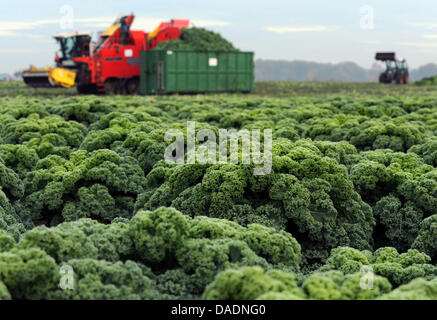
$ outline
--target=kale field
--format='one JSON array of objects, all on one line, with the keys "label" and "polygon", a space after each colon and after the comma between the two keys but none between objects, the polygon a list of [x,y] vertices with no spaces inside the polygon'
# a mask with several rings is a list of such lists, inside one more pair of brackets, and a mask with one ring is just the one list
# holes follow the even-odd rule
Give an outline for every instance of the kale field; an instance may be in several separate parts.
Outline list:
[{"label": "kale field", "polygon": [[[29,89],[18,83],[0,83],[0,299],[328,299],[332,300],[379,299],[437,299],[437,91],[431,86],[362,84],[269,82],[256,84],[255,93],[244,95],[124,96],[77,96],[74,90]],[[253,175],[254,164],[171,164],[164,161],[164,151],[170,143],[163,139],[169,129],[187,130],[187,121],[196,121],[196,130],[247,129],[272,129],[272,171],[264,176]],[[67,281],[71,271],[75,281]]]}]

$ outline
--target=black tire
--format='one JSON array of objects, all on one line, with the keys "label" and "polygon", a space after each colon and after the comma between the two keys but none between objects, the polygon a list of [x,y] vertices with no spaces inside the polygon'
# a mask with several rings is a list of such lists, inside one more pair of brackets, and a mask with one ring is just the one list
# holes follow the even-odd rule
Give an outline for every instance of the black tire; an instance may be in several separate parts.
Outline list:
[{"label": "black tire", "polygon": [[95,85],[78,85],[77,88],[77,92],[80,94],[96,94],[97,92]]},{"label": "black tire", "polygon": [[122,95],[127,93],[127,79],[120,79],[119,81],[118,79],[116,93]]},{"label": "black tire", "polygon": [[88,94],[88,87],[85,85],[78,85],[77,88],[76,87],[78,93],[81,94]]},{"label": "black tire", "polygon": [[379,77],[379,82],[382,83],[390,83],[389,79],[388,79],[386,74],[384,73],[382,73]]},{"label": "black tire", "polygon": [[126,85],[126,88],[127,94],[134,95],[140,94],[139,93],[139,78],[132,78],[130,79],[129,79]]},{"label": "black tire", "polygon": [[404,82],[404,76],[397,76],[396,79],[396,83],[399,84],[404,84],[405,80]]},{"label": "black tire", "polygon": [[118,92],[118,80],[116,79],[107,79],[104,84],[104,90],[105,94],[110,95],[117,94]]}]

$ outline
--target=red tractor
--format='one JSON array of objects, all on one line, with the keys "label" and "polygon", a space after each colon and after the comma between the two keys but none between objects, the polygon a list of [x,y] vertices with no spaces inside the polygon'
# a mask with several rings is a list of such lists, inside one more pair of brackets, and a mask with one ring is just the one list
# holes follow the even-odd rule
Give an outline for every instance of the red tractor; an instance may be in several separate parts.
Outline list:
[{"label": "red tractor", "polygon": [[144,50],[152,50],[159,42],[172,40],[180,38],[181,33],[180,29],[189,27],[189,20],[173,20],[163,23],[151,33],[129,30],[134,20],[134,14],[120,18],[102,34],[95,48],[91,47],[89,56],[82,56],[73,58],[76,68],[76,73],[75,82],[79,93],[134,94],[138,93],[139,89],[140,63],[140,52]]}]

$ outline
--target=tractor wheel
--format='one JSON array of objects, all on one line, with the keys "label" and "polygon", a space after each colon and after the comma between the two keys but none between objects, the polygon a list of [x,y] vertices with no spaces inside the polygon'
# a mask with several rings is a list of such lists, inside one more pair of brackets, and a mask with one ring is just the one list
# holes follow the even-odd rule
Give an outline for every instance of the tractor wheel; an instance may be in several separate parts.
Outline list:
[{"label": "tractor wheel", "polygon": [[389,82],[385,73],[382,73],[379,78],[379,82],[382,83],[389,83]]},{"label": "tractor wheel", "polygon": [[118,93],[118,81],[115,79],[107,79],[104,84],[104,90],[105,94],[110,95]]},{"label": "tractor wheel", "polygon": [[95,94],[97,90],[96,89],[95,85],[91,84],[86,84],[88,85],[78,85],[77,88],[77,92],[80,94]]},{"label": "tractor wheel", "polygon": [[126,94],[127,92],[127,80],[125,79],[121,79],[117,81],[117,86],[116,93],[122,95]]},{"label": "tractor wheel", "polygon": [[139,92],[139,79],[137,78],[132,78],[128,80],[127,85],[126,84],[127,93],[133,95],[137,95]]},{"label": "tractor wheel", "polygon": [[77,88],[77,92],[80,94],[88,94],[88,86],[86,85],[78,85]]},{"label": "tractor wheel", "polygon": [[405,78],[404,84],[408,84],[409,82],[409,75],[406,75]]}]

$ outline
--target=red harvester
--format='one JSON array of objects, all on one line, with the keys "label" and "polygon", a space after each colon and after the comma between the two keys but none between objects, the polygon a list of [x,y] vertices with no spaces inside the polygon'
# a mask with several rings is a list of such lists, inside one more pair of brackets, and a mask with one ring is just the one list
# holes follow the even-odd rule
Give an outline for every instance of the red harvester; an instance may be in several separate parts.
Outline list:
[{"label": "red harvester", "polygon": [[135,15],[119,17],[107,30],[100,35],[96,46],[91,41],[91,32],[74,32],[66,34],[59,34],[54,37],[60,46],[60,50],[55,59],[56,64],[55,68],[48,67],[43,69],[33,67],[23,72],[23,79],[30,87],[52,87],[61,86],[67,88],[76,85],[78,93],[118,93],[137,94],[139,89],[140,63],[140,51],[153,49],[159,42],[177,39],[181,36],[181,28],[189,28],[189,20],[173,20],[161,23],[152,33],[130,30]]},{"label": "red harvester", "polygon": [[139,87],[140,65],[140,52],[144,50],[152,50],[159,42],[172,40],[180,38],[181,33],[180,29],[189,27],[189,20],[174,20],[162,23],[151,33],[129,30],[134,20],[134,15],[132,14],[118,20],[101,35],[98,43],[92,55],[85,57],[78,57],[73,59],[77,67],[76,82],[77,88],[79,93],[84,93],[103,92],[108,94],[117,93],[123,93],[134,94],[138,93]]}]

